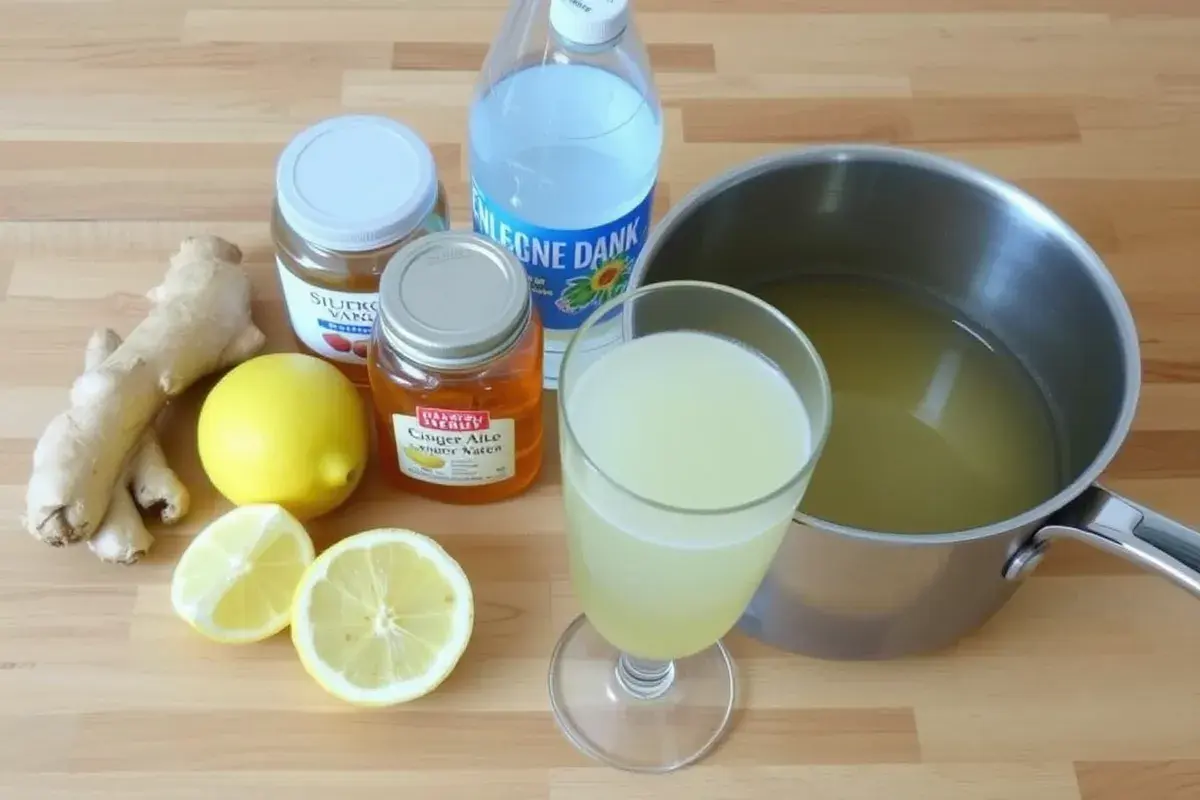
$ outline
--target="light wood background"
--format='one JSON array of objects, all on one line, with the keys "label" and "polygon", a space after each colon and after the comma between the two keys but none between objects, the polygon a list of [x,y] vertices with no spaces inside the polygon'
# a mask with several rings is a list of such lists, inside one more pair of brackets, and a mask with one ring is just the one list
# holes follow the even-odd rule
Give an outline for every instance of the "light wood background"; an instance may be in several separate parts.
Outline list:
[{"label": "light wood background", "polygon": [[[374,797],[605,800],[612,798],[803,798],[845,800],[1177,800],[1200,797],[1200,604],[1165,583],[1080,547],[1060,546],[996,620],[948,653],[889,663],[826,663],[792,657],[735,637],[748,707],[727,745],[701,766],[666,778],[633,777],[589,763],[560,736],[548,714],[544,671],[553,642],[575,610],[565,572],[556,468],[526,498],[498,508],[448,508],[393,494],[372,482],[341,512],[313,526],[320,543],[378,523],[410,526],[435,536],[463,563],[478,592],[477,632],[463,664],[440,692],[405,709],[363,714],[338,706],[304,675],[286,638],[239,649],[201,642],[170,615],[167,590],[171,566],[198,525],[222,509],[197,468],[192,434],[197,392],[177,412],[167,446],[197,496],[188,524],[162,535],[152,560],[129,570],[102,566],[84,549],[53,551],[24,534],[17,523],[33,444],[46,420],[63,405],[92,327],[132,328],[178,239],[192,232],[218,232],[246,248],[255,285],[255,313],[278,349],[290,346],[272,269],[266,220],[275,154],[301,126],[346,110],[394,114],[431,141],[459,223],[467,220],[462,140],[474,74],[499,21],[503,0],[0,0],[0,798],[153,798]],[[812,141],[882,140],[943,152],[995,171],[1051,203],[1101,251],[1131,300],[1142,336],[1146,384],[1136,428],[1110,475],[1112,485],[1185,521],[1200,525],[1200,5],[1186,0],[638,0],[638,10],[667,110],[662,203],[749,156]]]}]

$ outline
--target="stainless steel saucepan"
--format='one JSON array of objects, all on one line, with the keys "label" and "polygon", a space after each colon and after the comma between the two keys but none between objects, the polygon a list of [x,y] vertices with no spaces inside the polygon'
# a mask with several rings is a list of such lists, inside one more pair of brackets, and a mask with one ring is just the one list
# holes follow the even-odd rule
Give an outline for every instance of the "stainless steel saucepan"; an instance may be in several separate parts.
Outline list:
[{"label": "stainless steel saucepan", "polygon": [[1055,496],[1015,517],[979,528],[938,535],[905,535],[858,530],[800,514],[740,624],[748,633],[779,647],[820,657],[854,659],[892,657],[940,648],[978,627],[1003,605],[1056,538],[1078,539],[1153,570],[1200,597],[1200,534],[1096,484],[1124,441],[1133,419],[1140,383],[1139,341],[1127,303],[1100,259],[1074,231],[1043,205],[999,179],[954,161],[913,151],[877,146],[826,146],[784,153],[750,163],[711,181],[679,202],[650,236],[632,275],[631,286],[675,279],[709,280],[749,290],[788,276],[843,273],[901,281],[948,302],[1008,346],[1043,389],[1057,421],[1069,479]]}]

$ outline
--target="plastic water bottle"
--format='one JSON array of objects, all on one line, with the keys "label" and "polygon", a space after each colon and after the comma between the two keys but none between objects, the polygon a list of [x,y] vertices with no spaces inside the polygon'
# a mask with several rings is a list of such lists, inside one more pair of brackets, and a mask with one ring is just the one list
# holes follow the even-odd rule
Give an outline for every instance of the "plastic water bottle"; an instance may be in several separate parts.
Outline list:
[{"label": "plastic water bottle", "polygon": [[662,147],[662,115],[646,53],[632,23],[628,0],[515,0],[486,59],[468,118],[474,229],[510,249],[526,267],[532,292],[546,329],[545,386],[555,388],[562,355],[573,332],[597,306],[626,289],[632,267],[649,231],[652,199]]}]

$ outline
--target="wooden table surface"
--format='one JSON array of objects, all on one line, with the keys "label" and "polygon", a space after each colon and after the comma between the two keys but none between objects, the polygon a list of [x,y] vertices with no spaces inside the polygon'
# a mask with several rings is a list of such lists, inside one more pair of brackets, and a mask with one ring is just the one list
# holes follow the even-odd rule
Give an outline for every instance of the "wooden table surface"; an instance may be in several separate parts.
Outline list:
[{"label": "wooden table surface", "polygon": [[[484,508],[443,507],[392,493],[371,480],[344,510],[312,525],[319,545],[378,523],[409,526],[436,536],[466,568],[478,597],[476,634],[463,664],[439,692],[406,708],[367,713],[340,707],[304,675],[286,637],[239,649],[208,644],[171,616],[167,588],[172,565],[197,528],[224,507],[200,474],[192,441],[198,390],[182,403],[165,438],[197,499],[188,522],[162,535],[151,560],[129,569],[100,565],[85,548],[56,552],[27,536],[17,523],[34,440],[65,399],[92,327],[132,328],[180,237],[210,230],[244,246],[254,281],[256,317],[278,350],[291,347],[272,268],[267,222],[275,157],[286,140],[307,123],[348,110],[394,115],[431,141],[459,223],[468,221],[462,140],[474,73],[499,22],[503,0],[0,0],[0,752],[0,798],[323,798],[342,790],[351,798],[829,798],[837,800],[1159,800],[1200,797],[1200,604],[1165,582],[1083,548],[1061,545],[995,621],[947,653],[887,663],[827,663],[786,655],[734,636],[747,707],[728,743],[701,766],[664,778],[634,777],[589,763],[560,736],[548,712],[544,670],[554,641],[576,609],[566,578],[557,468],[519,502]],[[1135,430],[1109,476],[1112,486],[1187,522],[1200,523],[1200,6],[1188,0],[639,0],[639,16],[667,111],[662,206],[720,170],[758,154],[818,140],[887,141],[949,153],[1011,179],[1054,206],[1104,255],[1130,300],[1141,330],[1146,382]]]}]

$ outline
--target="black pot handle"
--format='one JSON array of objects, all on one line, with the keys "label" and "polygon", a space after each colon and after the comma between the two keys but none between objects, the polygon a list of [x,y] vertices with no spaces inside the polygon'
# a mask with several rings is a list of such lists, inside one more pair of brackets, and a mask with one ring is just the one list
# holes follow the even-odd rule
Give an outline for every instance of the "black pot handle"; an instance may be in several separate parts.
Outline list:
[{"label": "black pot handle", "polygon": [[1059,538],[1069,538],[1094,546],[1162,575],[1194,595],[1200,598],[1200,533],[1095,484],[1050,523],[1039,529],[1009,558],[1003,573],[1008,580],[1017,580],[1025,576],[1042,558],[1050,542]]}]

